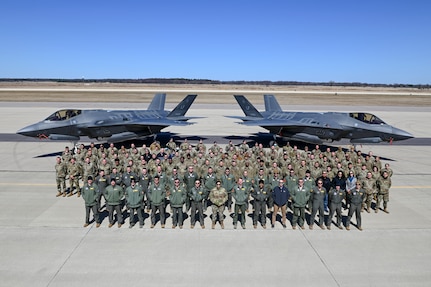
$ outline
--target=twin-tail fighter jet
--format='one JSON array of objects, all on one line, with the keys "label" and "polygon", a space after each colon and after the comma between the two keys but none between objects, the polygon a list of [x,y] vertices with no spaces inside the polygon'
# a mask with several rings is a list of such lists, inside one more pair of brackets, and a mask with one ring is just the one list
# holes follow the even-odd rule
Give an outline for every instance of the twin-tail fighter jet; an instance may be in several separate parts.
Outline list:
[{"label": "twin-tail fighter jet", "polygon": [[55,112],[44,120],[20,129],[17,133],[25,136],[49,139],[54,140],[67,140],[76,142],[83,136],[109,142],[118,142],[136,139],[155,135],[160,132],[163,128],[170,126],[182,126],[191,124],[186,121],[192,118],[184,116],[198,95],[187,95],[171,112],[164,110],[166,94],[156,94],[152,100],[147,110],[98,110],[64,109]]},{"label": "twin-tail fighter jet", "polygon": [[293,140],[316,144],[321,144],[325,142],[329,142],[338,141],[342,139],[350,139],[351,144],[374,144],[382,142],[388,142],[404,140],[414,137],[410,133],[387,124],[382,120],[373,114],[361,112],[352,112],[348,113],[334,112],[293,112],[283,111],[276,99],[273,95],[264,95],[265,111],[259,112],[243,95],[236,95],[235,98],[245,114],[245,117],[231,116],[229,117],[243,120],[242,124],[249,126],[259,126],[264,128],[274,135],[280,136],[289,140]]}]

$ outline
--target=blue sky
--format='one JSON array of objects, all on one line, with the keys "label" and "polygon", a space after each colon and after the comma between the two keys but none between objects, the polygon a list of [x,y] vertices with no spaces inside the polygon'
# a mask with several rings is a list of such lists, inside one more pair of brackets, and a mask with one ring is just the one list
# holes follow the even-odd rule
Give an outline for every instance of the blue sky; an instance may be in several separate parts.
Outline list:
[{"label": "blue sky", "polygon": [[266,80],[275,81],[348,82],[422,84],[431,84],[431,1],[350,1],[346,0],[330,1],[226,1],[222,0],[216,1],[110,1],[6,0],[0,2],[0,24],[2,28],[0,51],[0,78],[83,78],[92,79],[115,78],[179,78],[225,80]]}]

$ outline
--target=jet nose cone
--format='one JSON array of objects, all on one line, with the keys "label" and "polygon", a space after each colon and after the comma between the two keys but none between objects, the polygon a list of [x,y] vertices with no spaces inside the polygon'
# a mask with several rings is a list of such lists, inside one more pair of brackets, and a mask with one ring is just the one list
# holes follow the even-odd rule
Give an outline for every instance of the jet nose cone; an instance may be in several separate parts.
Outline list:
[{"label": "jet nose cone", "polygon": [[406,131],[396,128],[393,127],[393,136],[394,140],[404,140],[412,138],[414,138],[414,136],[410,133]]},{"label": "jet nose cone", "polygon": [[36,136],[35,131],[36,133],[37,128],[33,125],[32,125],[25,127],[17,131],[17,134],[22,134],[20,135],[28,136],[33,137],[31,136]]}]

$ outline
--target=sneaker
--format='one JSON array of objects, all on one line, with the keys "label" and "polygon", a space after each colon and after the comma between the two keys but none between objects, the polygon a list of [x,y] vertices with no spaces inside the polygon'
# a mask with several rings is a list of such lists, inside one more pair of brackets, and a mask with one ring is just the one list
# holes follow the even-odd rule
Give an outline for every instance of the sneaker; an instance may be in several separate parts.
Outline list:
[{"label": "sneaker", "polygon": [[57,197],[61,196],[63,194],[60,192],[58,192],[56,196]]},{"label": "sneaker", "polygon": [[154,224],[151,224],[150,228],[154,228]]},{"label": "sneaker", "polygon": [[161,228],[165,228],[165,225],[163,224],[162,223]]},{"label": "sneaker", "polygon": [[300,227],[303,231],[305,228],[305,226],[300,226]]},{"label": "sneaker", "polygon": [[346,226],[346,230],[350,231],[350,226]]},{"label": "sneaker", "polygon": [[322,230],[325,230],[325,226],[323,224],[319,226]]},{"label": "sneaker", "polygon": [[376,208],[375,213],[378,213],[379,209],[378,211],[378,208]]},{"label": "sneaker", "polygon": [[271,224],[271,228],[274,228],[275,227],[274,224]]},{"label": "sneaker", "polygon": [[201,225],[201,228],[204,229],[205,229],[205,225]]},{"label": "sneaker", "polygon": [[183,229],[183,226],[181,225],[178,227],[181,229]]},{"label": "sneaker", "polygon": [[286,228],[287,227],[286,224],[282,223],[283,228]]},{"label": "sneaker", "polygon": [[358,228],[361,232],[363,230],[362,227],[358,227]]},{"label": "sneaker", "polygon": [[120,222],[118,225],[118,228],[121,228],[122,224]]},{"label": "sneaker", "polygon": [[388,214],[389,214],[389,211],[386,209],[383,210],[383,211]]},{"label": "sneaker", "polygon": [[246,229],[246,227],[243,223],[243,225],[241,225],[243,229]]},{"label": "sneaker", "polygon": [[257,225],[253,225],[253,228],[256,229],[257,227]]},{"label": "sneaker", "polygon": [[331,230],[331,227],[329,226],[327,226],[327,230]]},{"label": "sneaker", "polygon": [[266,229],[266,225],[261,226],[264,228],[262,229]]},{"label": "sneaker", "polygon": [[190,228],[193,229],[194,227],[194,225],[191,225]]},{"label": "sneaker", "polygon": [[139,228],[143,228],[143,225],[140,225]]},{"label": "sneaker", "polygon": [[85,227],[89,226],[89,223],[86,223],[82,226]]},{"label": "sneaker", "polygon": [[99,223],[98,223],[96,224],[96,228],[98,228],[102,225]]},{"label": "sneaker", "polygon": [[110,228],[114,225],[111,223],[107,226]]},{"label": "sneaker", "polygon": [[344,228],[340,225],[337,227],[342,230]]},{"label": "sneaker", "polygon": [[313,225],[310,225],[309,228],[311,230],[313,230]]},{"label": "sneaker", "polygon": [[236,224],[232,227],[235,229],[237,229],[237,225]]},{"label": "sneaker", "polygon": [[296,230],[296,226],[292,226],[292,229],[295,230]]}]

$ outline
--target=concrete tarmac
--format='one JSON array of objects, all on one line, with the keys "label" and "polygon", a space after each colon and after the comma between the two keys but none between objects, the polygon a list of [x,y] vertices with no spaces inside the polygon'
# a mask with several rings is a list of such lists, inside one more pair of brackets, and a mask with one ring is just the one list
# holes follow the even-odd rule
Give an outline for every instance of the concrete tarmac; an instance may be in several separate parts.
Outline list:
[{"label": "concrete tarmac", "polygon": [[[128,217],[123,227],[109,227],[106,216],[99,229],[93,224],[83,229],[85,213],[83,199],[75,197],[57,198],[54,172],[55,154],[62,151],[68,142],[41,141],[37,142],[16,141],[12,142],[0,142],[1,165],[0,170],[0,286],[156,286],[273,286],[282,284],[296,286],[431,286],[431,274],[428,269],[431,262],[431,164],[431,149],[429,145],[365,145],[360,148],[365,154],[369,151],[386,159],[394,170],[389,206],[390,213],[362,213],[362,233],[353,226],[351,230],[292,230],[290,224],[284,230],[279,222],[274,229],[252,228],[252,219],[247,217],[246,229],[233,230],[231,214],[226,210],[225,231],[218,224],[215,230],[211,230],[210,209],[206,212],[206,229],[190,229],[190,218],[186,218],[183,230],[171,229],[171,217],[167,218],[166,228],[162,230],[159,223],[151,230],[148,216],[143,229],[128,227]],[[208,117],[194,120],[195,124],[187,127],[168,127],[166,131],[190,135],[234,135],[240,137],[265,130],[242,126],[222,115],[243,115],[238,106],[229,105],[193,105],[188,115]],[[360,110],[373,112],[388,123],[412,133],[415,137],[430,138],[431,108],[393,107],[356,107],[294,106],[285,108],[291,110]],[[0,110],[0,134],[14,133],[20,128],[44,118],[65,105],[58,103],[2,103]],[[67,106],[92,108],[91,104],[72,103]],[[135,108],[137,106],[125,103],[117,108]],[[213,142],[205,142],[209,147]]]}]

